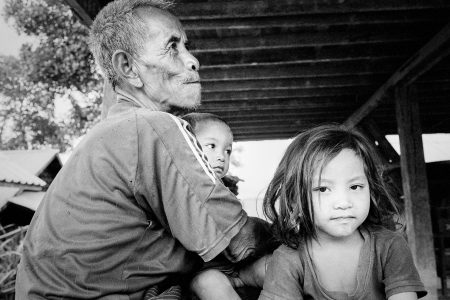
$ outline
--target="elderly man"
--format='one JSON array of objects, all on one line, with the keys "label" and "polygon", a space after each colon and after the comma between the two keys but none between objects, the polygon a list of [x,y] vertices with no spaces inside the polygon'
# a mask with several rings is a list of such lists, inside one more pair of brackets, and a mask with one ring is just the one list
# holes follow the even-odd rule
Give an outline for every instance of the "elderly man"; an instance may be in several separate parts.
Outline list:
[{"label": "elderly man", "polygon": [[222,253],[233,261],[240,261],[252,254],[259,245],[259,223],[248,217],[235,197],[216,177],[185,122],[165,112],[172,106],[192,108],[200,104],[199,62],[186,49],[187,38],[179,21],[166,10],[166,3],[161,0],[116,0],[104,8],[93,23],[91,32],[92,48],[95,58],[117,93],[118,102],[110,110],[108,118],[93,128],[76,149],[48,190],[44,200],[35,214],[26,237],[16,283],[16,299],[142,299],[144,292],[152,287],[166,287],[179,282],[178,278],[195,270],[202,261],[209,261]]}]

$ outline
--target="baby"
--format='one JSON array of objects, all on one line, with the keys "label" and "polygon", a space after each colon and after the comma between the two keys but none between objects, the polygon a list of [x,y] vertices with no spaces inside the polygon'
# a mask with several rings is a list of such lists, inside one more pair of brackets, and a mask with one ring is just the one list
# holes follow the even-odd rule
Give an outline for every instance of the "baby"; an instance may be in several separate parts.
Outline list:
[{"label": "baby", "polygon": [[[248,286],[261,288],[263,284],[267,257],[263,257],[246,266],[238,267],[227,260],[224,255],[220,255],[211,262],[206,263],[202,271],[196,275],[192,281],[191,286],[192,291],[201,299],[222,299],[231,300],[240,298],[234,288]],[[231,129],[223,119],[213,114],[207,113],[191,113],[186,115],[182,118],[189,123],[209,162],[218,177],[222,179],[225,185],[233,192],[237,195],[237,185],[238,179],[231,176],[226,176],[229,168],[230,158],[232,151],[233,135]]]}]

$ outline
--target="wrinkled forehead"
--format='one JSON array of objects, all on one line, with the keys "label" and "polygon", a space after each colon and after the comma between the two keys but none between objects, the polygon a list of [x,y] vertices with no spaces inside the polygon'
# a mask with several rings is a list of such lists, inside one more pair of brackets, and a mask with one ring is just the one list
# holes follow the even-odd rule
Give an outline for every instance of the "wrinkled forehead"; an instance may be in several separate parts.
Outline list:
[{"label": "wrinkled forehead", "polygon": [[148,31],[149,38],[153,38],[161,34],[165,37],[169,38],[169,37],[173,36],[182,40],[186,40],[186,35],[180,21],[168,11],[153,7],[142,7],[135,10],[138,17],[146,23]]}]

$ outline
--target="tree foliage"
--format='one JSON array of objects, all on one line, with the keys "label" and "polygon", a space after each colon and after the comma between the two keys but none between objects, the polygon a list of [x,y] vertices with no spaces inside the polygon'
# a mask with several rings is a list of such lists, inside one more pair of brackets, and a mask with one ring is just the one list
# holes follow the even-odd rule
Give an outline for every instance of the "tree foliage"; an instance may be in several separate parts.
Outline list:
[{"label": "tree foliage", "polygon": [[[64,150],[74,138],[83,134],[99,119],[100,105],[101,78],[95,69],[92,56],[87,43],[88,29],[78,21],[69,8],[59,0],[6,0],[3,13],[6,20],[12,22],[18,33],[35,37],[37,43],[23,45],[17,58],[9,56],[0,58],[0,147],[4,149],[22,149],[39,148],[50,145]],[[60,120],[55,115],[55,102],[58,98],[69,100],[70,113],[67,118]]]}]

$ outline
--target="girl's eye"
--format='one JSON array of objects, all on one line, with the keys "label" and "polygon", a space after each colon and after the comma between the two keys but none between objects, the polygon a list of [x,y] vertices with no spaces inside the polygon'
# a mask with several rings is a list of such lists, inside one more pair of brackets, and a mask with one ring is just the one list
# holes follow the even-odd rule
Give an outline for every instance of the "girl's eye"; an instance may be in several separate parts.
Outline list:
[{"label": "girl's eye", "polygon": [[316,187],[318,188],[314,188],[313,191],[317,191],[323,193],[327,191],[329,189],[326,187]]},{"label": "girl's eye", "polygon": [[364,187],[361,185],[354,185],[350,186],[351,191],[352,190],[356,190],[361,189]]},{"label": "girl's eye", "polygon": [[215,149],[215,144],[209,144],[205,145],[205,147],[212,149]]}]

